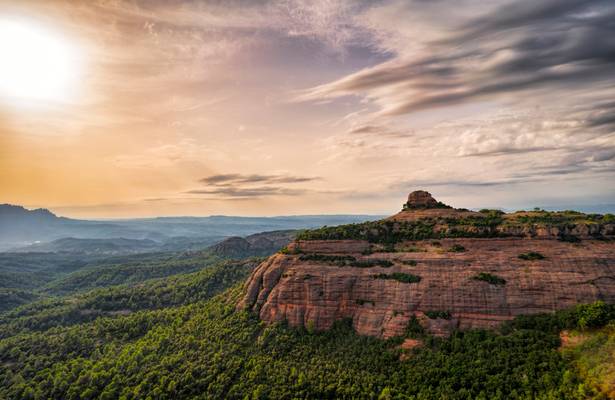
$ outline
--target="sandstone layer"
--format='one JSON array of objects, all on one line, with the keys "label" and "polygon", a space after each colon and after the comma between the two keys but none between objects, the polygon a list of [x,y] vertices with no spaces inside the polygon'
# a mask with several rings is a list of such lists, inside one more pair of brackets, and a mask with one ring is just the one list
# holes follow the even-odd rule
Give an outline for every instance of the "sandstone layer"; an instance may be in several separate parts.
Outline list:
[{"label": "sandstone layer", "polygon": [[[385,338],[403,335],[413,316],[430,332],[437,335],[445,335],[456,329],[491,328],[518,315],[549,312],[599,300],[615,304],[615,242],[608,237],[613,234],[613,225],[579,224],[561,227],[525,226],[513,237],[473,238],[453,238],[401,241],[387,248],[362,240],[298,240],[283,254],[276,254],[258,266],[245,286],[246,293],[238,307],[257,312],[261,319],[269,323],[287,321],[290,325],[322,330],[330,328],[336,320],[350,318],[357,333]],[[496,284],[475,278],[482,273],[502,279],[505,284]],[[561,240],[563,230],[584,239],[573,243]],[[544,259],[526,260],[518,257],[529,252],[539,253]],[[396,275],[421,279],[410,282],[391,278]],[[347,260],[356,260],[355,265],[349,265]],[[594,239],[598,234],[601,240]]]}]

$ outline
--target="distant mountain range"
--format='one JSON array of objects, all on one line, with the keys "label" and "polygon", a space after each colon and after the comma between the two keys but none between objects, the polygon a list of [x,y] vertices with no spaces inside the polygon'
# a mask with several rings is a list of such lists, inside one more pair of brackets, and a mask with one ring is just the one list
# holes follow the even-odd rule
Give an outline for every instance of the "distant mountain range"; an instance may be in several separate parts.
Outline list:
[{"label": "distant mountain range", "polygon": [[293,230],[352,223],[378,219],[381,216],[365,215],[323,215],[260,217],[213,216],[207,217],[169,217],[102,221],[73,219],[57,216],[46,209],[29,210],[20,206],[4,204],[0,206],[0,251],[14,250],[21,251],[80,251],[89,252],[93,250],[114,254],[116,250],[121,253],[141,252],[151,247],[158,251],[192,250],[209,246],[225,238],[236,236],[246,236],[265,231]]}]

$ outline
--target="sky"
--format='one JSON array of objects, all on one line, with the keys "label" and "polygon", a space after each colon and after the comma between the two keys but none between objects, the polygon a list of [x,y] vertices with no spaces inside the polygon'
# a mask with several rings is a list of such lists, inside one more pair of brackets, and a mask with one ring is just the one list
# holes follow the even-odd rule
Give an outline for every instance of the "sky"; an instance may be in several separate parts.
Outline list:
[{"label": "sky", "polygon": [[454,0],[394,0],[386,1],[296,0],[194,1],[0,0],[0,202],[48,208],[61,215],[90,218],[183,215],[275,215],[353,213],[390,214],[399,210],[409,191],[423,189],[452,206],[521,208],[615,203],[615,3],[611,0]]}]

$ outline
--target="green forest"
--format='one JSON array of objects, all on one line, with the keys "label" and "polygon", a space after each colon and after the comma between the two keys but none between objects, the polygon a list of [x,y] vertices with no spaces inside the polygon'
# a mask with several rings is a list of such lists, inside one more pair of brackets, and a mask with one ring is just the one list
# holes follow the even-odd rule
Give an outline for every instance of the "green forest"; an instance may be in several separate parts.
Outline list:
[{"label": "green forest", "polygon": [[[194,261],[194,255],[183,262],[164,254],[159,261],[149,260],[152,279],[141,280],[143,270],[119,285],[109,285],[94,289],[69,275],[63,277],[62,292],[0,314],[0,399],[179,399],[183,398],[296,399],[607,399],[609,394],[603,383],[613,378],[612,358],[615,348],[615,308],[600,302],[552,314],[517,318],[497,331],[478,331],[457,332],[445,340],[424,334],[417,323],[410,324],[404,337],[383,340],[355,335],[350,321],[340,321],[327,333],[288,327],[283,324],[266,326],[253,314],[235,308],[242,293],[243,283],[260,259],[214,262],[205,255],[200,255],[202,269],[185,273],[182,266]],[[580,345],[563,347],[559,335],[564,329],[572,336],[585,338]],[[418,338],[424,345],[412,350],[401,350],[400,345],[406,337]],[[124,264],[108,263],[113,274],[135,267],[133,259]],[[161,277],[157,269],[168,264],[183,272]],[[101,278],[98,282],[118,282]],[[77,270],[77,278],[85,273]]]}]

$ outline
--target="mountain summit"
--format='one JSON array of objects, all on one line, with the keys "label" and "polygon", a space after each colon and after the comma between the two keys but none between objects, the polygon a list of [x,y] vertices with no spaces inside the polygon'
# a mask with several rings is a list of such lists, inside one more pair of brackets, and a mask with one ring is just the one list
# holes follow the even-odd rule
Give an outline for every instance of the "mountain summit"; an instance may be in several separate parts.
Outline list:
[{"label": "mountain summit", "polygon": [[417,190],[419,191],[414,191],[409,194],[408,199],[404,206],[404,209],[422,209],[445,208],[451,208],[451,207],[443,203],[436,200],[429,192],[421,190]]}]

